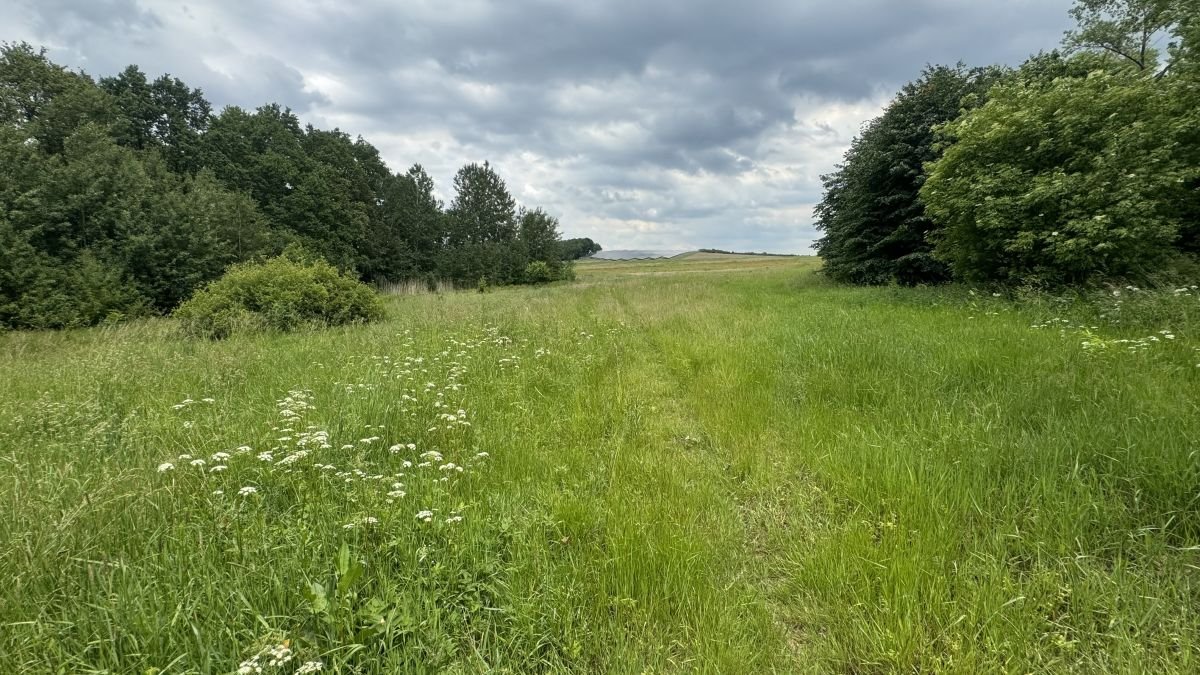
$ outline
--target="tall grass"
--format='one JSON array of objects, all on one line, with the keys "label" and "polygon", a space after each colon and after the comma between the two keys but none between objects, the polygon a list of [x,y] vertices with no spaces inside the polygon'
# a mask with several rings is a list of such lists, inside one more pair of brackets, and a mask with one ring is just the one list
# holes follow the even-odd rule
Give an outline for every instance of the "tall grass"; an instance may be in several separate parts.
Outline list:
[{"label": "tall grass", "polygon": [[377,285],[378,292],[385,295],[398,295],[402,296],[446,293],[457,290],[454,284],[445,280],[430,281],[414,279],[394,282],[385,282]]},{"label": "tall grass", "polygon": [[320,663],[324,672],[1044,672],[1195,672],[1198,634],[1200,341],[1190,305],[1140,314],[1134,325],[1055,306],[970,292],[837,288],[813,276],[811,259],[587,264],[574,285],[390,298],[390,320],[371,326],[213,342],[179,341],[167,320],[85,331],[0,335],[0,571],[0,672],[234,672],[242,665],[285,674]]}]

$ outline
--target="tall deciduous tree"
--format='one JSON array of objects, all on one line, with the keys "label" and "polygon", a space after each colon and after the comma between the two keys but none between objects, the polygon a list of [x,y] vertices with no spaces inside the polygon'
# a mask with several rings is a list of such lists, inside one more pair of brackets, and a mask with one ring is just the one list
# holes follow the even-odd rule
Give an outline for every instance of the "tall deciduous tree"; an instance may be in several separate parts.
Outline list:
[{"label": "tall deciduous tree", "polygon": [[174,171],[193,173],[200,168],[200,135],[205,132],[212,118],[211,107],[200,89],[192,89],[179,79],[164,75],[151,82],[137,66],[131,65],[115,77],[101,78],[99,85],[113,97],[118,113],[113,133],[118,142],[136,149],[157,148],[164,156]]},{"label": "tall deciduous tree", "polygon": [[516,235],[516,205],[503,180],[488,163],[479,164],[473,163],[460,168],[454,179],[455,198],[448,212],[455,222],[456,230],[453,234],[461,243],[476,244],[488,242],[497,243],[512,241]]},{"label": "tall deciduous tree", "polygon": [[1066,33],[1064,44],[1070,50],[1092,50],[1102,52],[1139,71],[1152,71],[1165,72],[1167,65],[1158,70],[1162,51],[1156,48],[1156,42],[1175,36],[1189,0],[1077,0],[1069,12],[1078,25]]},{"label": "tall deciduous tree", "polygon": [[531,210],[522,209],[519,219],[519,239],[529,259],[545,262],[552,266],[556,266],[560,261],[560,235],[558,229],[558,220],[539,207]]}]

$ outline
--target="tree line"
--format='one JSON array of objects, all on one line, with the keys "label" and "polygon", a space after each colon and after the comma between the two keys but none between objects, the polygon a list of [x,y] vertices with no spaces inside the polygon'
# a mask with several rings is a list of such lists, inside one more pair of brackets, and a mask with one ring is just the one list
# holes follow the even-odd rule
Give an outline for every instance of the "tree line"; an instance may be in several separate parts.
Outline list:
[{"label": "tree line", "polygon": [[817,244],[827,275],[839,281],[864,284],[917,284],[955,281],[1052,286],[1126,280],[1151,281],[1196,274],[1200,240],[1200,4],[1197,0],[1077,0],[1070,13],[1078,24],[1066,34],[1061,49],[1037,54],[1018,67],[928,66],[916,80],[904,86],[880,116],[865,125],[834,172],[823,177],[824,196],[816,211],[816,225],[824,234]]},{"label": "tree line", "polygon": [[297,246],[366,281],[447,280],[463,285],[520,283],[565,277],[582,242],[561,242],[557,219],[541,209],[520,207],[489,163],[465,165],[454,177],[454,200],[445,206],[436,198],[433,180],[419,164],[399,173],[391,171],[371,144],[342,132],[303,125],[292,111],[272,103],[250,111],[232,105],[215,114],[202,92],[167,74],[152,80],[136,66],[98,80],[52,62],[43,50],[21,43],[0,45],[0,295],[0,328],[46,328],[87,325],[118,318],[168,312],[236,262],[260,259]]}]

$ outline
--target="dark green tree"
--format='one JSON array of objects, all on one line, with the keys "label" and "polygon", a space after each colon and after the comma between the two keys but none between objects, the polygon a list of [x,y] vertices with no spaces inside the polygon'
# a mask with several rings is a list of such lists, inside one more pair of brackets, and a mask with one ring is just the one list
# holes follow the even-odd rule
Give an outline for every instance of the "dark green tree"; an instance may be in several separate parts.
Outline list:
[{"label": "dark green tree", "polygon": [[553,267],[560,261],[561,241],[558,229],[558,220],[540,208],[522,209],[518,221],[519,239],[527,256],[532,260],[544,261]]},{"label": "dark green tree", "polygon": [[2,43],[0,47],[0,124],[22,128],[27,140],[37,144],[42,151],[51,154],[61,152],[66,138],[82,125],[91,123],[106,127],[117,118],[114,102],[85,74],[72,72],[49,61],[44,50],[36,50],[27,43]]},{"label": "dark green tree", "polygon": [[934,128],[959,116],[964,107],[974,107],[1001,72],[993,68],[967,68],[961,65],[953,67],[942,66],[928,67],[917,80],[906,85],[881,116],[870,122],[853,142],[836,171],[823,177],[825,196],[816,209],[817,226],[825,235],[816,243],[828,277],[851,283],[878,284],[894,282],[905,284],[930,283],[948,280],[949,269],[931,255],[933,246],[929,236],[936,226],[927,215],[918,192],[926,177],[925,165],[937,157],[938,151],[934,144]]},{"label": "dark green tree", "polygon": [[560,256],[562,260],[574,260],[589,256],[602,251],[602,246],[589,238],[574,238],[560,241]]},{"label": "dark green tree", "polygon": [[469,244],[510,242],[516,238],[516,203],[508,191],[503,179],[485,161],[482,165],[473,163],[462,167],[454,178],[455,198],[448,211],[456,226],[451,236],[455,243]]},{"label": "dark green tree", "polygon": [[371,271],[373,278],[385,280],[432,279],[437,276],[436,266],[445,235],[446,220],[439,200],[435,197],[433,181],[419,164],[410,168],[406,173],[393,175],[384,182],[377,209],[379,225],[372,230],[371,239],[374,250],[378,253],[375,266]]},{"label": "dark green tree", "polygon": [[447,212],[447,248],[442,251],[439,269],[442,275],[461,283],[472,283],[482,279],[491,284],[519,283],[528,260],[518,240],[516,204],[501,177],[486,162],[481,165],[473,163],[462,167],[454,177],[455,198]]},{"label": "dark green tree", "polygon": [[193,173],[200,168],[200,137],[207,129],[212,117],[211,107],[199,89],[192,89],[179,79],[164,75],[151,82],[137,66],[131,65],[115,77],[101,78],[99,86],[112,96],[118,111],[113,133],[119,143],[137,149],[157,148],[175,171]]}]

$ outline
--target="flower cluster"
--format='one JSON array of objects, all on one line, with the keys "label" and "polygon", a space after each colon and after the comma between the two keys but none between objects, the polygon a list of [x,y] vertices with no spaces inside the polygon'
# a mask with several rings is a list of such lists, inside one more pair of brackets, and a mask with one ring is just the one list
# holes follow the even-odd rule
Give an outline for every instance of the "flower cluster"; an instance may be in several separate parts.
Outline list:
[{"label": "flower cluster", "polygon": [[[267,646],[250,658],[241,662],[236,673],[240,675],[255,675],[264,672],[264,668],[273,669],[283,668],[294,659],[294,653],[286,640],[283,644]],[[308,662],[321,664],[316,666],[317,671],[324,665],[319,662]],[[305,672],[316,672],[314,669]]]},{"label": "flower cluster", "polygon": [[[373,525],[392,527],[397,521],[389,515],[403,503],[429,505],[416,520],[433,523],[437,505],[446,507],[462,501],[454,496],[460,481],[470,476],[490,455],[471,444],[474,420],[466,404],[466,379],[474,361],[519,365],[520,357],[508,352],[517,343],[491,325],[474,339],[447,339],[439,348],[420,354],[349,357],[338,368],[349,374],[345,382],[334,383],[333,396],[368,396],[387,412],[387,419],[335,432],[320,424],[316,395],[310,389],[294,388],[276,401],[273,423],[263,438],[206,456],[181,455],[159,464],[156,470],[178,476],[172,482],[205,481],[204,493],[215,503],[243,509],[259,504],[257,496],[287,494],[311,493],[313,489],[329,490],[347,511],[332,515],[346,531]],[[435,520],[439,523],[459,523],[465,518],[457,509]],[[414,338],[408,333],[401,335],[406,350],[413,349]],[[183,407],[196,403],[189,398]],[[193,469],[182,473],[179,466]]]}]

